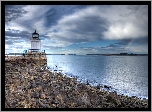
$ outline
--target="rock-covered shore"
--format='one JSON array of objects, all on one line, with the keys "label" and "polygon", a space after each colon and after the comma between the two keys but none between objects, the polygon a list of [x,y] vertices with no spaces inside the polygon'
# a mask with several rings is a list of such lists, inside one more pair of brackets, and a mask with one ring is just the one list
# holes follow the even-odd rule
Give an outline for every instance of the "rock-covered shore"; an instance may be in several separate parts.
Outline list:
[{"label": "rock-covered shore", "polygon": [[100,89],[101,88],[92,86],[78,82],[76,78],[70,78],[62,74],[56,72],[52,72],[47,69],[46,70],[47,66],[42,69],[31,59],[19,58],[13,60],[13,58],[6,61],[5,59],[5,108],[148,108],[148,101],[142,100],[136,97],[130,97],[122,95],[119,95],[115,92],[109,92],[104,90],[100,90]]}]

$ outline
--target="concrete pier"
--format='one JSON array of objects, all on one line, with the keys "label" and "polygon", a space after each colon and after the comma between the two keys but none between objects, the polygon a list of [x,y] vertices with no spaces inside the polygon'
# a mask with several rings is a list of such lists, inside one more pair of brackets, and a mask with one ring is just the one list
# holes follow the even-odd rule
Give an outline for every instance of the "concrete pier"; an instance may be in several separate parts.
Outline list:
[{"label": "concrete pier", "polygon": [[22,60],[20,59],[24,60],[25,59],[29,61],[30,63],[30,59],[34,64],[35,62],[35,65],[39,66],[43,66],[47,64],[47,60],[46,53],[34,52],[32,53],[28,53],[24,54],[21,56],[5,56],[5,61],[9,61]]}]

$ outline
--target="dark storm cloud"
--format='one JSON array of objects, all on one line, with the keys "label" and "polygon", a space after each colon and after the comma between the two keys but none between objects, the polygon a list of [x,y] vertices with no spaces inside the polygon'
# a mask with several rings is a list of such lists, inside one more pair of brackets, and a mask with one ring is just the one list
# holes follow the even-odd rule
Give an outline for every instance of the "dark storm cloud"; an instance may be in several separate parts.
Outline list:
[{"label": "dark storm cloud", "polygon": [[18,26],[24,28],[21,30],[25,30],[29,31],[37,29],[41,34],[43,33],[45,34],[49,28],[53,25],[57,24],[59,19],[60,19],[64,16],[68,15],[74,12],[83,8],[88,7],[83,5],[82,6],[76,5],[67,6],[61,5],[56,6],[54,5],[45,5],[47,6],[41,5],[31,5],[23,6],[17,5],[15,6],[6,6],[5,12],[6,14],[5,19],[6,21],[17,20],[12,22],[12,25],[18,27]]},{"label": "dark storm cloud", "polygon": [[47,39],[51,39],[52,37],[44,35],[39,34],[40,39],[43,40]]},{"label": "dark storm cloud", "polygon": [[[29,31],[35,28],[39,29],[40,32],[45,34],[46,32],[51,34],[53,38],[57,38],[61,40],[62,41],[66,41],[74,43],[75,42],[77,43],[87,41],[91,41],[100,40],[108,38],[110,39],[114,39],[114,37],[119,38],[117,39],[129,38],[126,36],[133,34],[131,33],[125,33],[125,30],[122,29],[118,27],[114,28],[112,27],[111,29],[111,23],[113,24],[115,20],[114,19],[119,20],[121,19],[116,16],[120,13],[116,14],[114,10],[117,8],[112,6],[107,8],[113,8],[114,13],[111,14],[107,11],[106,13],[107,7],[101,6],[92,6],[78,5],[71,6],[73,5],[67,6],[62,5],[56,6],[51,5],[53,6],[31,6],[25,7],[26,11],[30,11],[29,14],[30,16],[26,15],[26,19],[22,18],[24,19],[16,22],[19,24],[23,27]],[[143,7],[129,6],[127,6],[127,9],[132,11],[133,10],[137,11],[143,9]],[[134,26],[132,26],[124,24],[124,21],[116,23],[119,25],[120,23],[122,26],[126,25],[126,29],[129,31],[130,28],[133,28],[134,31]],[[39,13],[39,10],[43,11],[45,13]],[[113,15],[114,15],[115,13],[116,17],[112,16],[112,18],[109,18]],[[121,37],[117,36],[120,32]],[[48,30],[51,29],[51,32],[46,30]],[[128,13],[130,13],[129,11],[125,11]],[[141,24],[143,28],[143,26],[145,24]],[[126,12],[122,13],[122,14],[126,14],[124,13]],[[147,26],[146,24],[145,27]]]},{"label": "dark storm cloud", "polygon": [[142,45],[147,44],[148,46],[148,38],[146,37],[141,37],[143,38],[138,38],[133,40],[133,43],[135,43],[139,45]]},{"label": "dark storm cloud", "polygon": [[[30,33],[27,31],[23,31],[11,29],[7,29],[9,30],[5,31],[5,40],[6,44],[11,44],[15,42],[16,43],[20,41],[24,42],[28,41],[26,42],[29,42],[31,37],[32,37],[32,33]],[[50,38],[49,36],[43,35],[39,35],[41,40],[44,40]]]},{"label": "dark storm cloud", "polygon": [[[108,21],[104,18],[102,18],[98,16],[94,15],[90,16],[86,14],[85,14],[81,17],[80,15],[77,19],[73,17],[70,17],[66,19],[62,19],[57,26],[53,27],[52,29],[52,33],[54,38],[57,38],[63,41],[74,43],[86,42],[98,40],[101,40],[103,36],[102,33],[103,32],[107,30],[106,26],[108,25]],[[69,22],[68,20],[69,18]]]},{"label": "dark storm cloud", "polygon": [[[37,5],[17,6],[13,6],[9,5],[11,6],[7,6],[5,11],[6,15],[6,21],[10,21],[5,26],[5,38],[6,40],[10,39],[14,42],[19,43],[20,40],[29,41],[30,44],[30,39],[35,29],[36,29],[40,36],[40,39],[45,40],[42,43],[42,47],[56,49],[61,49],[67,46],[78,43],[89,42],[98,41],[105,40],[113,42],[105,47],[79,48],[82,49],[89,49],[94,52],[96,50],[100,51],[100,50],[104,51],[109,50],[124,50],[119,46],[125,46],[129,45],[129,43],[133,41],[134,44],[142,45],[148,42],[147,34],[148,35],[148,6],[134,6],[118,5],[120,6],[112,5],[111,6],[95,5],[88,6],[82,5],[71,5],[67,6],[61,5],[56,6],[54,5]],[[21,43],[16,45],[21,46]],[[17,42],[16,38],[19,38]]]},{"label": "dark storm cloud", "polygon": [[15,30],[7,30],[9,31],[5,31],[5,37],[9,37],[9,38],[13,37],[17,37],[28,38],[28,39],[31,38],[31,34],[27,31],[23,31]]},{"label": "dark storm cloud", "polygon": [[[147,7],[142,6],[138,8],[129,9],[125,8],[129,6],[122,7],[124,6],[117,7],[115,6],[109,7],[109,9],[104,8],[104,11],[102,6],[95,6],[97,7],[92,6],[72,14],[65,16],[58,21],[57,25],[53,26],[50,33],[54,38],[58,38],[58,40],[67,41],[73,43],[88,42],[93,41],[106,39],[111,40],[120,40],[120,42],[116,44],[124,45],[128,45],[128,44],[132,39],[137,38],[141,38],[141,36],[144,36],[148,34],[147,31],[147,16],[138,18],[138,16],[142,16],[143,12],[142,9],[147,10]],[[132,13],[132,15],[128,17],[121,17],[120,14],[127,14],[131,12],[134,12],[136,11],[132,11],[133,9],[137,11],[136,12],[137,13]],[[110,12],[110,8],[111,8],[112,12]],[[122,11],[119,10],[122,9]]]},{"label": "dark storm cloud", "polygon": [[58,20],[62,18],[62,17],[73,13],[79,9],[79,10],[84,8],[88,6],[82,5],[74,5],[70,6],[66,5],[57,5],[59,6],[54,6],[49,9],[51,10],[49,10],[46,12],[45,12],[44,16],[46,21],[45,24],[46,27],[49,27],[53,25],[57,24]]},{"label": "dark storm cloud", "polygon": [[125,45],[125,46],[131,43],[134,43],[140,45],[148,44],[148,38],[147,37],[143,37],[141,38],[131,39],[127,39],[121,40],[118,42],[113,44],[124,45]]},{"label": "dark storm cloud", "polygon": [[92,38],[96,37],[97,39],[97,37],[100,38],[101,36],[101,32],[103,32],[107,30],[105,26],[108,24],[107,20],[103,18],[101,18],[97,16],[93,16],[89,17],[90,16],[82,18],[82,20],[75,21],[75,29],[70,31],[80,34],[85,34],[85,36],[89,35],[90,34],[95,36],[93,37]]},{"label": "dark storm cloud", "polygon": [[21,8],[25,6],[16,6],[10,5],[6,5],[5,8],[5,21],[6,23],[12,21],[10,20],[14,20],[20,17],[21,17],[26,13],[28,12]]},{"label": "dark storm cloud", "polygon": [[108,46],[106,47],[120,47],[122,46],[113,45],[115,44],[111,44]]}]

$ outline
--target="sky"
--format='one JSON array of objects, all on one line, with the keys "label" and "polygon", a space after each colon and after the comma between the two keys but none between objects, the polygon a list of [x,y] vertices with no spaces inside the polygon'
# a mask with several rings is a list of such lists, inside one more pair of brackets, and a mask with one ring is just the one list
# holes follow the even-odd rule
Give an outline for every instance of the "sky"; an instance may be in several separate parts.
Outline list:
[{"label": "sky", "polygon": [[39,36],[41,40],[41,50],[45,50],[49,54],[77,54],[81,55],[90,54],[104,54],[129,53],[137,53],[143,54],[148,53],[148,5],[6,5],[5,8],[5,53],[23,53],[23,51],[31,48],[31,44],[30,39],[35,30],[39,33]]}]

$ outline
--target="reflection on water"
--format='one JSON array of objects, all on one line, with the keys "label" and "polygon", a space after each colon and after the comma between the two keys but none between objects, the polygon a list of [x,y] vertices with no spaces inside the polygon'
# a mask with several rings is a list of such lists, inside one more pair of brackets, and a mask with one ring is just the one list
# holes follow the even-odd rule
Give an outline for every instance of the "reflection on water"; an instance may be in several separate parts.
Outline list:
[{"label": "reflection on water", "polygon": [[52,70],[56,70],[61,71],[62,69],[62,73],[65,73],[70,76],[71,75],[77,76],[79,81],[86,82],[88,79],[90,84],[94,85],[101,84],[110,86],[114,89],[119,93],[128,95],[148,98],[148,56],[82,56],[74,55],[76,56],[70,55],[49,55],[48,58],[48,65],[51,69]]}]

